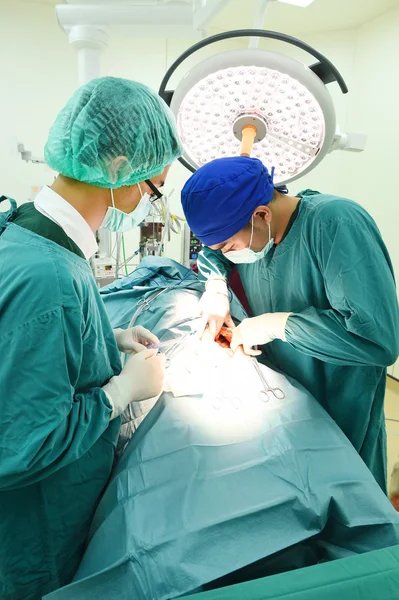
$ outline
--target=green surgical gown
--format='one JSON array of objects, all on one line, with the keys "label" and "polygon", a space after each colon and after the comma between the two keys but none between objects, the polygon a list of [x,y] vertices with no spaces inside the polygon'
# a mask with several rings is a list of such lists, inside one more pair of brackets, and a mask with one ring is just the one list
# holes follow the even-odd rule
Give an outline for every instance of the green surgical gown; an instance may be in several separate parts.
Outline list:
[{"label": "green surgical gown", "polygon": [[199,259],[199,269],[202,277],[206,279],[214,275],[228,276],[232,268],[236,267],[240,275],[253,316],[271,312],[293,312],[287,323],[286,331],[287,343],[275,340],[264,348],[271,363],[281,371],[293,377],[311,392],[341,428],[373,473],[380,486],[386,491],[386,437],[383,405],[386,382],[386,368],[396,360],[399,352],[399,312],[392,266],[388,253],[375,222],[360,205],[345,199],[308,190],[299,195],[302,199],[297,217],[286,237],[261,260],[253,264],[233,265],[220,253],[204,247]]},{"label": "green surgical gown", "polygon": [[[120,361],[113,333],[88,263],[72,249],[74,245],[59,227],[41,215],[29,204],[22,207],[20,220],[15,210],[0,214],[0,594],[1,600],[37,600],[47,593],[71,581],[79,563],[93,515],[111,472],[120,419],[110,421],[111,407],[101,387],[115,374],[120,373]],[[34,232],[35,228],[48,234],[55,233],[52,240]]]}]

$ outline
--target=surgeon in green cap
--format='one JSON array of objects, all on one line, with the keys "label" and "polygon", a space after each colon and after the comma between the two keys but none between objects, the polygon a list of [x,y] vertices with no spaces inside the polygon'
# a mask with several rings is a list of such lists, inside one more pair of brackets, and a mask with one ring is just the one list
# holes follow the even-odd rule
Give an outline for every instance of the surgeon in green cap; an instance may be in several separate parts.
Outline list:
[{"label": "surgeon in green cap", "polygon": [[[92,81],[78,90],[60,112],[50,132],[45,151],[47,164],[59,174],[53,185],[40,191],[34,202],[20,205],[10,198],[11,210],[0,213],[0,534],[0,600],[36,600],[72,580],[82,555],[92,518],[111,473],[122,412],[132,402],[155,397],[163,390],[164,357],[145,347],[158,339],[143,327],[113,331],[102,304],[88,260],[97,250],[95,231],[101,227],[114,231],[126,231],[138,225],[148,214],[152,194],[159,195],[170,165],[182,153],[173,118],[168,108],[156,93],[141,84],[117,78],[103,78]],[[132,354],[122,369],[119,351]]]},{"label": "surgeon in green cap", "polygon": [[399,311],[391,260],[375,222],[363,208],[351,200],[309,190],[290,197],[287,189],[275,188],[272,175],[259,159],[242,156],[215,160],[200,168],[187,182],[182,191],[182,205],[190,228],[204,245],[198,261],[199,270],[207,288],[201,303],[213,335],[217,334],[224,322],[232,327],[229,306],[228,280],[233,269],[239,272],[252,315],[233,330],[231,345],[234,351],[241,345],[247,354],[257,356],[262,352],[275,367],[298,381],[312,393],[341,428],[370,469],[384,492],[387,486],[384,399],[386,383],[386,367],[395,362],[399,352]]}]

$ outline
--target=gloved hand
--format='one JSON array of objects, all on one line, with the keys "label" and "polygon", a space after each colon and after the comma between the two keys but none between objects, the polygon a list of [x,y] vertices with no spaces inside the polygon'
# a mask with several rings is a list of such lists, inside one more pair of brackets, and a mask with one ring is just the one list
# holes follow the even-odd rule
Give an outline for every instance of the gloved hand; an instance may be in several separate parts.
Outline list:
[{"label": "gloved hand", "polygon": [[159,344],[159,339],[147,329],[141,326],[136,326],[128,329],[115,329],[113,330],[119,351],[126,353],[139,352],[143,351],[150,344]]},{"label": "gloved hand", "polygon": [[286,341],[285,333],[285,329],[288,318],[293,313],[267,313],[257,317],[245,319],[233,330],[231,348],[234,352],[241,344],[246,354],[252,356],[257,356],[261,354],[261,350],[254,350],[253,346],[266,344],[276,339]]},{"label": "gloved hand", "polygon": [[220,279],[212,279],[207,282],[205,291],[200,301],[199,306],[200,314],[204,316],[208,325],[212,339],[215,339],[224,324],[228,327],[234,328],[235,326],[230,314],[230,306],[228,289],[226,282]]},{"label": "gloved hand", "polygon": [[141,351],[128,359],[120,374],[111,378],[109,382],[102,388],[106,394],[113,408],[111,420],[122,414],[128,405],[132,402],[145,400],[156,397],[162,392],[164,379],[165,367],[165,356],[155,349]]}]

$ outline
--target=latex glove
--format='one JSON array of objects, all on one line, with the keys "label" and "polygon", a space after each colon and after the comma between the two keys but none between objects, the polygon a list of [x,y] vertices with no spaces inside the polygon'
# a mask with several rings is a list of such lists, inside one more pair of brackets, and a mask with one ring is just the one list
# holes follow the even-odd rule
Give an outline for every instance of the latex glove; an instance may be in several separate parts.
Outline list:
[{"label": "latex glove", "polygon": [[211,280],[207,282],[205,291],[200,301],[199,306],[200,314],[204,316],[213,340],[214,340],[225,323],[227,327],[234,328],[235,326],[230,314],[230,306],[228,289],[225,281],[219,279]]},{"label": "latex glove", "polygon": [[127,329],[117,329],[113,330],[119,351],[126,353],[139,352],[145,350],[147,345],[159,343],[159,339],[147,329],[141,326],[137,326]]},{"label": "latex glove", "polygon": [[102,388],[107,395],[113,410],[111,416],[111,420],[122,414],[129,404],[133,402],[145,400],[159,396],[163,388],[165,369],[165,357],[162,353],[158,353],[156,349],[151,349],[139,352],[128,359],[120,374],[111,378],[109,382]]},{"label": "latex glove", "polygon": [[254,350],[252,346],[263,345],[269,343],[275,339],[279,339],[286,342],[285,330],[286,324],[289,317],[292,313],[267,313],[257,317],[245,319],[233,330],[231,348],[234,352],[238,347],[242,345],[245,353],[251,356],[257,356],[261,354],[261,350]]}]

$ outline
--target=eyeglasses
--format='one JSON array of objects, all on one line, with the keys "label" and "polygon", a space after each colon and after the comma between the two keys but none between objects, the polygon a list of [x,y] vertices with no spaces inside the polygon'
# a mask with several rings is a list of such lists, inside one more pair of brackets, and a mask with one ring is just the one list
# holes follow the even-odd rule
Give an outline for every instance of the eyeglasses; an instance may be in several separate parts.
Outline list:
[{"label": "eyeglasses", "polygon": [[160,200],[163,196],[162,192],[149,180],[145,180],[145,182],[151,190],[152,192],[150,195],[150,202],[152,203],[157,200]]}]

